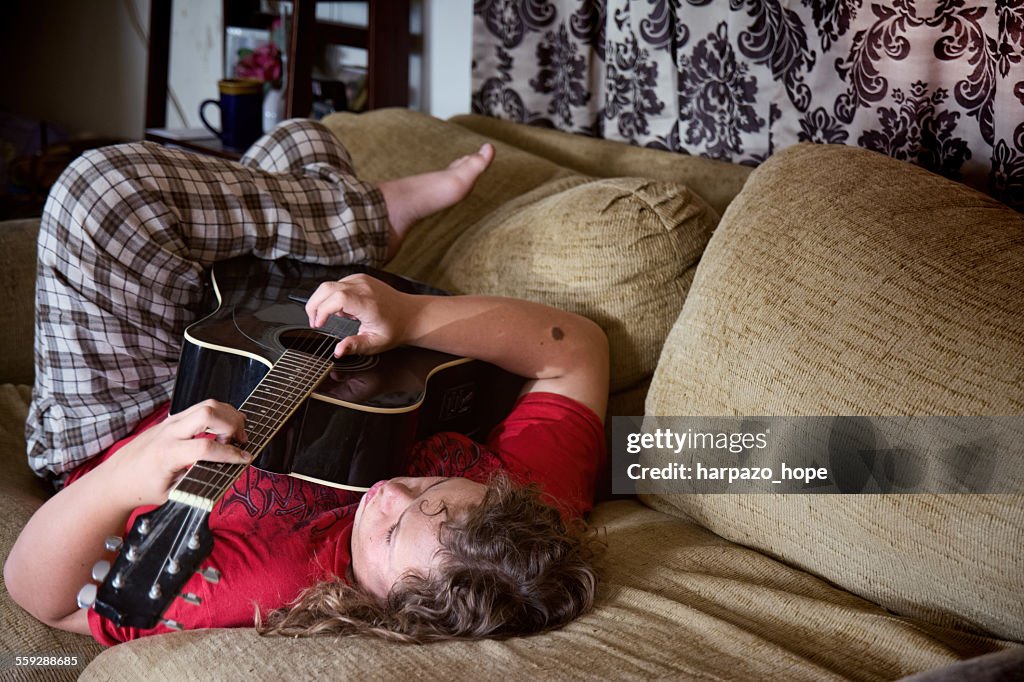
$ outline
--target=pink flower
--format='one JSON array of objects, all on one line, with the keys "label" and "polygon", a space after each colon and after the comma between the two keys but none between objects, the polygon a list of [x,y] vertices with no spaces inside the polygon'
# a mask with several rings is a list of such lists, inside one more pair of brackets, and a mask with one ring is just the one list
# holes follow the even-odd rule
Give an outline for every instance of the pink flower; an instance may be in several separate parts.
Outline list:
[{"label": "pink flower", "polygon": [[267,82],[275,82],[280,79],[282,71],[281,53],[278,47],[272,43],[267,43],[244,55],[235,66],[235,76],[239,78],[257,80]]}]

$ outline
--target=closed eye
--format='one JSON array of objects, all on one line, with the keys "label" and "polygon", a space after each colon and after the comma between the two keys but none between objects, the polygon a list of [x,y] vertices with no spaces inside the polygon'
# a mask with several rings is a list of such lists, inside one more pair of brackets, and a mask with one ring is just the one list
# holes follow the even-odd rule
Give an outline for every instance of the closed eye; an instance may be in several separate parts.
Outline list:
[{"label": "closed eye", "polygon": [[[402,512],[397,521],[386,533],[386,544],[390,545],[392,536],[402,522],[403,519],[408,512],[412,505],[411,505]],[[442,478],[429,486],[420,493],[419,497],[421,498],[429,490],[443,483],[453,480],[452,478]],[[441,507],[437,513],[447,512],[447,508],[444,504],[442,499]],[[422,513],[422,508],[420,510]]]}]

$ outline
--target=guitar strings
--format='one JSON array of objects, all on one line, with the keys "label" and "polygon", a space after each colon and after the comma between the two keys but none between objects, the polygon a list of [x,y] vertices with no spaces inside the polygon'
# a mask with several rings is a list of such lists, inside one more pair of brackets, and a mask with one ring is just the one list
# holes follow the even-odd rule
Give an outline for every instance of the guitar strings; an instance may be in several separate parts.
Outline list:
[{"label": "guitar strings", "polygon": [[[269,407],[269,415],[265,405],[263,414],[256,414],[254,410],[247,414],[247,421],[251,421],[255,428],[246,426],[250,433],[250,450],[258,450],[265,447],[266,443],[256,441],[267,439],[273,430],[273,422],[279,420],[287,407],[272,402]],[[315,348],[308,347],[291,349],[297,352],[325,360],[324,352],[337,342],[337,338],[318,333],[320,344]],[[293,381],[290,385],[285,378],[284,384],[286,393],[304,384],[308,385],[318,372],[317,368],[302,367],[296,375],[294,368],[291,370],[299,381]],[[211,481],[200,481],[201,484],[217,490],[227,481],[234,478],[233,471],[223,472]],[[253,398],[265,400],[265,396],[257,396],[258,388],[268,379],[279,379],[272,374],[268,374],[244,402],[240,409],[245,407]],[[276,369],[282,362],[290,359],[286,351],[275,365]],[[223,465],[219,468],[236,469],[245,465]],[[261,420],[269,416],[272,423],[266,424]],[[294,402],[293,397],[289,395],[287,402]],[[219,494],[226,492],[227,487],[223,487]],[[232,481],[227,483],[228,488],[234,482]],[[265,428],[269,433],[261,433]]]},{"label": "guitar strings", "polygon": [[[302,386],[316,388],[310,385],[315,380],[319,382],[317,375],[322,374],[324,369],[306,365],[297,370],[289,368],[293,373],[291,383],[285,382],[285,400],[270,404],[269,411],[265,406],[261,415],[251,411],[246,417],[252,417],[249,446],[254,455],[266,446],[274,430],[275,423],[282,421],[287,410],[294,408],[300,393],[309,393]],[[214,469],[205,466],[206,471],[214,470],[215,476],[204,481],[196,481],[202,486],[213,490],[213,495],[203,494],[204,497],[219,499],[235,481],[247,465],[218,464]],[[305,347],[292,350],[324,360],[324,352],[338,341],[333,338],[319,335],[321,340],[319,347],[313,348]],[[261,399],[266,397],[257,394],[258,386],[243,404],[242,408],[254,397]],[[291,359],[286,352],[275,364],[276,368]],[[269,374],[264,380],[279,378]],[[269,417],[270,423],[264,422]],[[195,524],[202,520],[196,519]]]},{"label": "guitar strings", "polygon": [[[294,380],[290,383],[284,378],[285,393],[296,389],[298,393],[309,392],[302,386],[308,386],[310,391],[316,387],[310,385],[314,379],[319,383],[316,375],[323,373],[326,368],[319,368],[311,366],[301,366],[298,370],[290,368]],[[260,430],[267,429],[269,433],[258,433],[258,438],[268,440],[274,430],[274,423],[279,422],[286,409],[294,409],[294,404],[296,396],[286,395],[288,399],[281,404],[270,403],[271,423],[266,425],[259,420],[268,416],[265,411],[262,415],[252,415]],[[307,339],[305,348],[292,348],[295,352],[313,357],[320,360],[327,360],[329,355],[325,356],[325,352],[338,342],[338,338],[321,333],[316,333],[320,343],[314,348],[310,347],[310,343],[316,343],[316,339]],[[233,482],[234,477],[225,472],[216,483],[220,487],[218,496],[223,495]],[[263,400],[264,396],[257,396],[258,385],[243,404],[242,408],[252,397]],[[291,361],[287,351],[275,364],[275,368],[285,361]],[[266,443],[261,442],[250,450],[258,450],[265,447]],[[268,374],[264,380],[278,377]],[[232,465],[232,468],[243,467],[246,465]],[[248,445],[253,446],[252,439]],[[210,487],[216,487],[211,482]]]},{"label": "guitar strings", "polygon": [[[212,496],[208,491],[200,496],[217,501],[235,481],[247,465],[225,464],[201,461],[196,463],[204,470],[215,474],[211,481],[195,480],[188,481],[216,491]],[[180,556],[183,542],[190,541],[209,512],[189,504],[185,518],[178,527],[178,531],[150,588],[156,585],[162,572],[169,567],[169,562],[175,557]],[[273,426],[257,420],[251,432],[252,438],[249,445],[257,444],[254,450],[264,447],[272,434]],[[171,521],[170,514],[160,515],[157,526],[150,530],[139,545],[139,550],[145,551],[166,529]],[[285,392],[304,383],[309,386],[316,377],[317,371],[313,367],[295,375],[294,386],[289,386]],[[123,572],[123,579],[129,579],[140,564],[131,562]],[[280,406],[274,405],[269,416],[280,421],[284,411]],[[326,347],[322,344],[313,352],[320,358]],[[295,402],[300,392],[286,397]],[[284,355],[277,362],[286,359]]]},{"label": "guitar strings", "polygon": [[[260,419],[254,419],[254,428],[248,429],[250,452],[254,455],[265,447],[275,430],[274,421],[283,421],[286,412],[295,408],[300,394],[308,395],[326,374],[330,365],[318,367],[307,364],[298,371],[291,385],[285,382],[286,390],[296,389],[295,395],[287,395],[288,400],[270,404],[272,423],[265,423],[261,420],[266,417],[266,412],[260,415]],[[180,556],[182,543],[190,542],[209,512],[189,504],[189,509],[151,586],[151,590],[158,584],[160,575],[168,568],[172,557]],[[204,471],[214,471],[215,475],[211,481],[196,481],[202,486],[211,488],[216,491],[213,500],[215,505],[235,482],[248,465],[218,464],[214,468],[203,466]],[[305,347],[292,349],[301,354],[310,356],[322,361],[329,361],[330,355],[324,353],[339,342],[339,338],[315,331],[315,337],[305,340]],[[271,370],[243,403],[240,409],[256,394],[262,384],[283,361],[290,358],[287,349]],[[161,517],[160,528],[155,528],[149,535],[150,542],[171,522],[168,514]],[[138,564],[131,564],[125,572],[127,577]],[[185,477],[193,470],[191,466]]]},{"label": "guitar strings", "polygon": [[[191,505],[168,554],[165,558],[151,588],[158,583],[160,574],[169,568],[173,557],[180,556],[182,543],[191,542],[191,538],[195,536],[202,522],[210,513]],[[230,486],[236,481],[246,465],[218,465],[215,472],[220,481],[198,481],[203,486],[213,488],[217,491],[213,497],[214,501],[219,500]],[[315,387],[314,382],[319,383],[317,376],[325,374],[326,366],[317,371],[313,366],[307,365],[302,372],[296,375],[295,388],[304,383],[311,390]],[[254,436],[250,443],[259,441],[254,450],[264,447],[274,431],[273,425],[260,422],[253,431]],[[311,354],[322,359],[323,351],[337,341],[329,339]],[[284,406],[277,405],[273,411],[273,417],[280,421],[285,412]],[[287,396],[293,404],[301,393],[308,394],[309,390],[299,390],[296,394]],[[283,355],[278,362],[286,359]],[[298,352],[303,352],[309,349],[303,349]],[[212,470],[205,466],[207,471]]]}]

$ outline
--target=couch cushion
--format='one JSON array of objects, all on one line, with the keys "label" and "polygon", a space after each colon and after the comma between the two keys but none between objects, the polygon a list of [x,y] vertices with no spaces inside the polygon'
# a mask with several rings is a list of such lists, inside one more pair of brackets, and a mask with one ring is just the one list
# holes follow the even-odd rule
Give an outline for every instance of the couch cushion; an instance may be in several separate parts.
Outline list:
[{"label": "couch cushion", "polygon": [[458,292],[514,296],[535,300],[583,315],[599,323],[608,335],[612,357],[611,391],[618,391],[637,384],[652,374],[663,341],[682,306],[698,260],[718,220],[717,214],[686,186],[634,178],[592,180],[578,176],[551,181],[512,200],[462,233],[439,264],[436,279],[440,286]]},{"label": "couch cushion", "polygon": [[598,505],[593,521],[605,529],[609,547],[602,562],[604,577],[596,609],[558,632],[503,641],[451,642],[412,647],[365,638],[292,640],[257,637],[252,630],[183,632],[119,645],[103,653],[85,672],[83,681],[192,678],[234,679],[240,670],[257,679],[418,679],[427,676],[458,680],[504,679],[583,680],[608,679],[692,679],[879,680],[948,665],[956,660],[1005,648],[998,642],[906,621],[809,575],[717,537],[699,527],[628,501]]},{"label": "couch cushion", "polygon": [[[0,563],[5,562],[12,546],[29,518],[46,500],[48,493],[40,479],[35,476],[27,466],[24,428],[30,394],[30,387],[4,384],[0,386]],[[81,666],[67,668],[35,669],[39,679],[56,680],[75,680],[86,664],[103,648],[89,637],[75,634],[48,627],[35,619],[14,602],[5,589],[0,589],[0,649],[5,655],[3,665],[12,663],[6,654],[23,654],[78,655]],[[0,679],[9,679],[3,676],[9,672],[0,666]]]},{"label": "couch cushion", "polygon": [[[776,155],[756,171],[726,213],[703,258],[684,309],[667,340],[645,407],[649,415],[1023,415],[1024,399],[1024,217],[992,199],[920,169],[871,152],[840,146],[802,145]],[[1024,641],[1024,495],[923,495],[858,496],[742,495],[644,497],[651,506],[689,516],[720,535],[770,553],[900,613]]]},{"label": "couch cushion", "polygon": [[33,381],[33,346],[34,296],[36,261],[36,246],[39,218],[0,222],[0,318],[3,322],[3,327],[0,331],[0,382],[7,382],[27,384]]},{"label": "couch cushion", "polygon": [[525,150],[583,174],[599,177],[639,176],[655,180],[685,184],[704,199],[720,215],[742,187],[752,170],[747,166],[711,159],[627,144],[623,142],[596,138],[474,114],[463,114],[448,119],[467,129]]}]

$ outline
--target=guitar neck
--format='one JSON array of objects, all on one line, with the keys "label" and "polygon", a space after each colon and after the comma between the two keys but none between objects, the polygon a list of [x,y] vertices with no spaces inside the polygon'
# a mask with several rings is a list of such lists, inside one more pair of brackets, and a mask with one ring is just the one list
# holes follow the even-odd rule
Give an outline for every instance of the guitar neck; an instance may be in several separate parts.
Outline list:
[{"label": "guitar neck", "polygon": [[[330,371],[333,365],[329,350],[326,357],[288,349],[238,409],[245,417],[248,442],[245,447],[255,460],[288,419]],[[201,461],[194,464],[170,492],[169,499],[209,512],[247,468],[249,464],[241,464]]]}]

